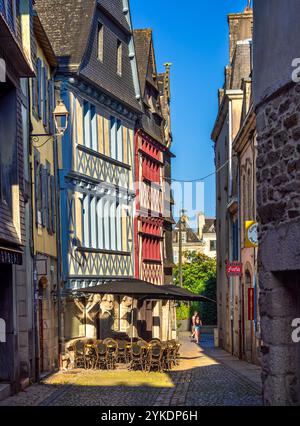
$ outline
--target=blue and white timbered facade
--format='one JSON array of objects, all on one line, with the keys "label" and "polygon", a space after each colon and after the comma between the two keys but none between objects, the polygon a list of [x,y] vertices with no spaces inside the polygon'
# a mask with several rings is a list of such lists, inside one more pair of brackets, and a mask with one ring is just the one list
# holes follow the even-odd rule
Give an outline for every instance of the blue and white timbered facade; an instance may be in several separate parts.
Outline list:
[{"label": "blue and white timbered facade", "polygon": [[134,273],[133,240],[133,218],[134,178],[134,127],[136,115],[127,111],[120,103],[114,102],[107,96],[102,95],[95,90],[91,93],[90,86],[74,78],[71,83],[65,80],[61,86],[61,97],[70,112],[70,119],[68,129],[62,141],[60,182],[63,271],[66,290],[78,290],[85,287],[99,284],[106,278],[132,277]]}]

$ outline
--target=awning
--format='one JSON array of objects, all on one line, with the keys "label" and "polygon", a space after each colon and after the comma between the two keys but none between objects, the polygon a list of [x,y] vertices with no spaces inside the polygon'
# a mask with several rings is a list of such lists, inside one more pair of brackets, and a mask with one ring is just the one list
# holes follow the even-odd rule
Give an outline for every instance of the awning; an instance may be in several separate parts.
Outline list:
[{"label": "awning", "polygon": [[140,280],[133,279],[131,280],[116,280],[105,282],[102,284],[96,286],[80,289],[78,292],[90,294],[113,294],[130,296],[136,299],[153,300],[166,300],[189,301],[203,301],[216,302],[201,295],[197,295],[185,289],[172,285],[156,285]]},{"label": "awning", "polygon": [[16,249],[5,247],[1,247],[0,245],[0,264],[9,264],[22,265],[22,253],[23,253],[21,249]]}]

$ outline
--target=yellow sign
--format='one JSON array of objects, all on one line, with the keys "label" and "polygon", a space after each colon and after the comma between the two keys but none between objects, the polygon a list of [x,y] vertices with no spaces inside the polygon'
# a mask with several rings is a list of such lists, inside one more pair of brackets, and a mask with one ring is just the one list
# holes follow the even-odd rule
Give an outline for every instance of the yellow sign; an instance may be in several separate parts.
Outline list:
[{"label": "yellow sign", "polygon": [[254,247],[258,247],[257,225],[257,222],[253,221],[246,221],[245,224],[245,242],[244,247],[249,248]]}]

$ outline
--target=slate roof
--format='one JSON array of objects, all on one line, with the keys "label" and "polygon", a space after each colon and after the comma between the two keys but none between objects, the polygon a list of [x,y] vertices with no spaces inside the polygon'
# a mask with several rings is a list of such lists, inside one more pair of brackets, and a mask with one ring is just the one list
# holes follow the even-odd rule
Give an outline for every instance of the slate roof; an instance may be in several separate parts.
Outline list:
[{"label": "slate roof", "polygon": [[152,37],[152,29],[140,29],[138,30],[134,30],[134,39],[137,58],[138,70],[142,95],[144,95],[145,90],[146,80],[150,50]]},{"label": "slate roof", "polygon": [[93,19],[94,12],[96,5],[96,0],[62,0],[35,0],[35,7],[41,20],[43,26],[49,38],[55,53],[59,57],[60,65],[66,64],[70,67],[79,67],[86,49]]},{"label": "slate roof", "polygon": [[[187,233],[187,237],[186,239],[187,243],[200,243],[201,241],[196,232],[189,226],[187,222],[183,222],[182,225],[182,232],[186,232]],[[177,243],[179,239],[179,220],[176,225],[174,231],[174,235]]]},{"label": "slate roof", "polygon": [[203,233],[215,233],[215,218],[205,218],[205,224],[203,228]]},{"label": "slate roof", "polygon": [[98,0],[99,5],[105,9],[113,18],[117,20],[120,25],[124,28],[129,31],[131,31],[130,27],[123,11],[123,0]]},{"label": "slate roof", "polygon": [[[154,50],[152,36],[152,29],[140,29],[138,30],[134,30],[134,38],[137,60],[138,69],[141,91],[143,99],[145,112],[142,117],[141,126],[145,132],[158,141],[164,144],[163,118],[161,109],[159,89],[157,79],[157,74]],[[155,98],[154,103],[151,107],[148,102],[147,94],[151,92]]]},{"label": "slate roof", "polygon": [[[130,27],[130,14],[127,20],[123,11],[123,0],[36,0],[35,6],[43,26],[48,36],[59,63],[58,72],[65,73],[75,73],[118,100],[140,112],[141,106],[137,96],[134,80],[138,81],[138,75],[134,76],[134,68],[129,55],[129,40],[131,36]],[[101,63],[97,57],[97,37],[99,20],[104,26],[104,59]],[[117,75],[117,40],[121,40],[123,47],[122,76]]]}]

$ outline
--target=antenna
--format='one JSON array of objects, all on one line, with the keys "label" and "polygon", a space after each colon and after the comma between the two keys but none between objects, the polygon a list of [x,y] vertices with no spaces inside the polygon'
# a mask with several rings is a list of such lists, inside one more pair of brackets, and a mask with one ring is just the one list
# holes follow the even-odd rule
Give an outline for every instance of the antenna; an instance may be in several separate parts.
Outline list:
[{"label": "antenna", "polygon": [[251,8],[251,4],[252,0],[248,0],[246,10],[250,10]]}]

